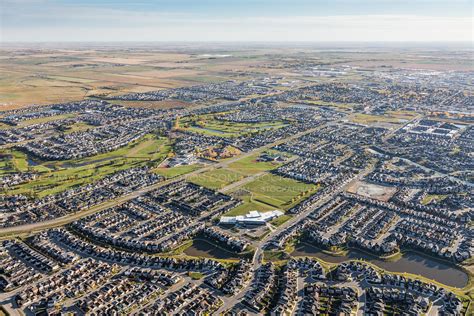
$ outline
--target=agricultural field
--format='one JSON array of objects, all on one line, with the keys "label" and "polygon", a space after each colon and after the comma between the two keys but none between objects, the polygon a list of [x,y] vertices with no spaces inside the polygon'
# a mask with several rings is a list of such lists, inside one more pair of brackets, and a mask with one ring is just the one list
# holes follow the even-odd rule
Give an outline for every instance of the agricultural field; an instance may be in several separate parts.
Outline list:
[{"label": "agricultural field", "polygon": [[[203,84],[211,82],[220,82],[233,79],[235,70],[247,70],[248,66],[262,62],[237,58],[227,58],[223,61],[210,58],[205,58],[184,52],[171,52],[161,51],[157,49],[132,52],[125,49],[100,50],[90,49],[85,50],[65,49],[60,52],[55,52],[29,49],[28,54],[5,51],[0,52],[0,70],[3,75],[0,79],[0,110],[6,110],[25,107],[34,104],[49,104],[80,100],[84,98],[92,98],[117,95],[136,92],[143,92]],[[129,106],[165,108],[187,105],[181,102],[143,102],[137,101],[123,104]]]}]

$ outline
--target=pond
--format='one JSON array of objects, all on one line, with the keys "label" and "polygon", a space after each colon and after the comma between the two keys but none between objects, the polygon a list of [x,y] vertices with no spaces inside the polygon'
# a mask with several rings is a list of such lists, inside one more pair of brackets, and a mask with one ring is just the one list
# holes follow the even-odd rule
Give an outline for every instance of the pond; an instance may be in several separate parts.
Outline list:
[{"label": "pond", "polygon": [[304,243],[301,243],[296,246],[295,251],[290,255],[297,256],[305,256],[316,257],[327,262],[334,263],[339,263],[353,259],[363,259],[385,270],[392,272],[405,272],[420,275],[430,279],[435,280],[446,285],[461,288],[467,285],[469,279],[467,274],[453,265],[446,262],[439,261],[433,258],[412,252],[407,252],[399,259],[395,261],[385,261],[366,253],[352,249],[348,251],[347,255],[343,256],[336,256],[325,253],[318,247]]},{"label": "pond", "polygon": [[28,166],[36,166],[40,164],[41,163],[37,161],[32,159],[32,158],[28,156],[27,159]]},{"label": "pond", "polygon": [[185,254],[190,256],[199,257],[211,258],[220,259],[232,259],[237,260],[241,258],[240,255],[230,250],[227,250],[211,243],[203,239],[194,239],[192,245],[184,250]]}]

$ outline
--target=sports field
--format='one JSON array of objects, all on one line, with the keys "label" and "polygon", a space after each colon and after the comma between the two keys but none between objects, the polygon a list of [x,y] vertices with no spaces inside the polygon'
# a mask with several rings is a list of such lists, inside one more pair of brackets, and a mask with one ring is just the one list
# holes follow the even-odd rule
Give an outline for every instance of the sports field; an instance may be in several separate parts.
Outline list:
[{"label": "sports field", "polygon": [[287,209],[295,203],[311,193],[314,193],[318,188],[318,186],[271,174],[266,174],[244,185],[240,189],[247,191],[250,193],[253,200],[264,203],[279,209]]},{"label": "sports field", "polygon": [[233,183],[243,179],[244,175],[234,171],[225,169],[215,169],[217,170],[212,170],[199,174],[194,175],[188,178],[188,180],[199,185],[209,188],[214,189],[221,189],[226,186]]}]

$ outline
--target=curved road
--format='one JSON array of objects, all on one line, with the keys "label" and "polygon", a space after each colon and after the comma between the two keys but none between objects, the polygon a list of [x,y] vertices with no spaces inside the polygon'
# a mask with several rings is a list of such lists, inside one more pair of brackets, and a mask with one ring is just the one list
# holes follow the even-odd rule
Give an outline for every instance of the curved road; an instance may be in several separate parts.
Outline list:
[{"label": "curved road", "polygon": [[290,140],[312,132],[324,126],[324,124],[322,125],[274,142],[245,153],[225,161],[210,165],[186,174],[154,184],[124,195],[118,198],[98,205],[82,211],[77,212],[61,217],[54,219],[36,223],[10,227],[0,229],[0,239],[9,237],[20,234],[31,233],[50,228],[61,226],[83,217],[125,202],[158,188],[175,181],[181,180],[191,176],[222,167],[224,167],[236,161],[263,151]]}]

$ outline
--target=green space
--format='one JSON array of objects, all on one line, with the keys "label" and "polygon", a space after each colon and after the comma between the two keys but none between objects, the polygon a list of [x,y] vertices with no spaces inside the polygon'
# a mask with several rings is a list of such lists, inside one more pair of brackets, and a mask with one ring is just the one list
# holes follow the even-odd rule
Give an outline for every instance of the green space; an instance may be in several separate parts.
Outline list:
[{"label": "green space", "polygon": [[15,171],[14,170],[13,165],[10,158],[6,156],[0,156],[0,175],[1,175]]},{"label": "green space", "polygon": [[277,251],[264,251],[264,253],[263,260],[266,262],[276,262],[280,261],[287,260],[289,259],[289,255],[283,251],[279,250]]},{"label": "green space", "polygon": [[281,216],[272,220],[270,223],[275,226],[279,226],[286,222],[287,221],[292,218],[292,216],[285,214]]},{"label": "green space", "polygon": [[[282,163],[272,162],[256,161],[261,154],[256,154],[251,156],[245,157],[233,163],[229,164],[227,168],[234,171],[247,176],[253,175],[260,172],[272,170],[277,168],[282,165]],[[277,151],[272,151],[275,152]]]},{"label": "green space", "polygon": [[27,156],[23,153],[19,151],[15,150],[12,150],[10,151],[12,162],[16,170],[20,172],[26,172],[28,171],[28,167]]},{"label": "green space", "polygon": [[446,195],[428,194],[422,199],[421,204],[425,205],[429,204],[433,202],[439,202],[443,200],[448,196]]},{"label": "green space", "polygon": [[361,106],[359,104],[351,103],[330,102],[323,101],[321,100],[303,100],[304,103],[307,104],[318,106],[324,106],[329,107],[327,106],[339,108],[341,110],[351,110]]},{"label": "green space", "polygon": [[188,276],[192,278],[190,279],[197,280],[202,279],[204,276],[204,274],[200,272],[188,272]]},{"label": "green space", "polygon": [[413,111],[404,110],[400,110],[398,111],[387,111],[386,114],[392,117],[395,117],[400,119],[411,120],[418,116],[419,114]]},{"label": "green space", "polygon": [[385,123],[398,124],[402,123],[404,119],[393,116],[387,115],[376,115],[357,113],[352,116],[351,121],[355,123],[365,124],[380,123]]},{"label": "green space", "polygon": [[69,134],[75,132],[84,131],[94,127],[84,122],[77,122],[67,127],[65,131],[65,134]]},{"label": "green space", "polygon": [[249,195],[245,195],[247,196],[239,196],[237,197],[243,201],[243,203],[235,208],[231,209],[230,211],[225,214],[225,216],[231,216],[244,215],[254,210],[262,212],[274,210],[276,208],[275,207],[256,201],[252,200],[251,196]]},{"label": "green space", "polygon": [[257,178],[251,182],[244,184],[240,189],[247,191],[251,194],[252,200],[264,203],[279,209],[287,210],[302,199],[316,192],[319,188],[319,186],[271,174],[266,174]]},{"label": "green space", "polygon": [[192,165],[186,165],[171,167],[169,168],[159,167],[155,169],[154,168],[154,172],[167,178],[172,178],[180,176],[191,172],[199,169],[203,166],[200,164],[194,164]]},{"label": "green space", "polygon": [[89,157],[78,159],[73,159],[66,161],[38,161],[36,166],[29,166],[28,162],[27,155],[20,151],[12,150],[11,155],[13,164],[17,170],[25,171],[32,170],[39,172],[38,177],[30,182],[20,185],[8,190],[8,194],[23,194],[41,197],[63,191],[72,187],[89,183],[99,180],[105,176],[124,169],[146,165],[155,166],[162,162],[171,150],[171,146],[167,138],[157,136],[150,134],[124,147],[114,151]]},{"label": "green space", "polygon": [[222,168],[218,169],[211,170],[206,172],[193,175],[188,178],[189,181],[202,186],[213,189],[220,189],[228,185],[243,179],[244,175],[234,171]]},{"label": "green space", "polygon": [[5,149],[3,154],[5,155],[0,158],[0,174],[5,174],[17,172],[29,172],[27,171],[44,172],[51,170],[45,166],[41,165],[36,165],[30,166],[28,162],[28,158],[26,154],[20,151],[13,149]]},{"label": "green space", "polygon": [[176,123],[176,128],[211,136],[232,137],[236,137],[269,129],[273,129],[280,128],[286,125],[283,121],[255,123],[238,123],[219,120],[215,119],[213,114],[208,115],[194,116],[189,116],[179,119]]}]

